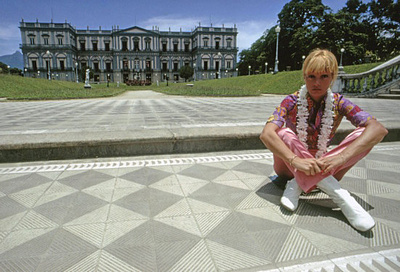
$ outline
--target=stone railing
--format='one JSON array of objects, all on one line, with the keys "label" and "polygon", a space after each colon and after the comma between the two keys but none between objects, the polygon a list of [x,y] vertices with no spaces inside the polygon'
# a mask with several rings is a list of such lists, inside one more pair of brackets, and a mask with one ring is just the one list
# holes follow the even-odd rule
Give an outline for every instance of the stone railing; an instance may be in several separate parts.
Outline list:
[{"label": "stone railing", "polygon": [[390,87],[400,81],[400,55],[379,66],[374,68],[369,71],[357,74],[351,74],[339,73],[337,82],[336,82],[334,87],[337,92],[353,96],[368,97],[374,97],[378,95],[378,93],[384,93],[389,92]]}]

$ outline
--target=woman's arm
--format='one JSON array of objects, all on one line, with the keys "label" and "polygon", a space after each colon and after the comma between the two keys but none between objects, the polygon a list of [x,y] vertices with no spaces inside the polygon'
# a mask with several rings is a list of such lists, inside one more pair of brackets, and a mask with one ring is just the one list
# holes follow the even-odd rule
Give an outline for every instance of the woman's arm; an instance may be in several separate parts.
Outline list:
[{"label": "woman's arm", "polygon": [[276,132],[279,128],[276,124],[272,123],[267,123],[264,128],[260,136],[260,139],[269,150],[274,154],[283,160],[289,163],[290,163],[290,161],[295,155],[286,145],[280,138],[277,134]]},{"label": "woman's arm", "polygon": [[332,169],[343,164],[348,161],[351,157],[356,156],[370,149],[380,142],[387,135],[388,131],[381,123],[374,119],[369,119],[365,124],[365,129],[361,135],[355,140],[345,149],[339,154],[335,156],[322,158],[317,162],[324,171],[324,172],[328,172]]},{"label": "woman's arm", "polygon": [[279,128],[276,124],[272,123],[267,123],[264,128],[260,136],[261,140],[264,144],[272,153],[291,165],[298,170],[303,172],[308,175],[313,175],[317,173],[322,172],[315,158],[300,158],[295,155],[286,145],[279,137],[276,132]]}]

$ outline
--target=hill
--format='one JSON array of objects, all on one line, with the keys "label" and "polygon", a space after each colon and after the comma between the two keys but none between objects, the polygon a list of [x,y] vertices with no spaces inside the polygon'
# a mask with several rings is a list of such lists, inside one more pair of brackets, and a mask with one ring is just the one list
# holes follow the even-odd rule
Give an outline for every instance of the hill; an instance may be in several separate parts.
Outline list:
[{"label": "hill", "polygon": [[22,70],[23,68],[23,56],[21,52],[17,50],[14,54],[0,56],[0,62],[1,62],[8,65],[12,68],[17,68]]}]

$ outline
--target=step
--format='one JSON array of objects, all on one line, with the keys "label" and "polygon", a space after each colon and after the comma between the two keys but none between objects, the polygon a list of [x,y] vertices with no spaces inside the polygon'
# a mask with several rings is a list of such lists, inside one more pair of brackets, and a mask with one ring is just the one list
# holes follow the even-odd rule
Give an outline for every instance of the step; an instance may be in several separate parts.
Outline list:
[{"label": "step", "polygon": [[395,94],[389,93],[391,94],[378,94],[377,96],[378,98],[391,99],[400,99],[400,92],[399,94]]},{"label": "step", "polygon": [[390,92],[390,94],[399,94],[400,96],[400,89],[391,89]]}]

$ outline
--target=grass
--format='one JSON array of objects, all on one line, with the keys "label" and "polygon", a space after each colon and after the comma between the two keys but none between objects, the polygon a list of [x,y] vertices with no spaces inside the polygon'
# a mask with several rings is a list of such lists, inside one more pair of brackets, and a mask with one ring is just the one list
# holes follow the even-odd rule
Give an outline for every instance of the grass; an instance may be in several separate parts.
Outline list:
[{"label": "grass", "polygon": [[126,91],[127,89],[125,84],[121,84],[121,87],[117,88],[116,84],[110,84],[110,88],[107,88],[106,84],[91,84],[92,89],[84,89],[84,83],[79,83],[73,82],[41,79],[35,78],[26,78],[19,76],[3,74],[0,74],[0,97],[6,98],[9,100],[29,100],[52,99],[66,99],[89,98],[114,96]]},{"label": "grass", "polygon": [[[117,87],[116,83],[111,83],[109,88],[105,83],[99,84],[91,84],[92,89],[84,89],[84,83],[80,83],[32,78],[26,78],[4,74],[0,74],[0,98],[6,98],[9,100],[33,100],[66,99],[93,98],[115,96],[129,90],[152,90],[166,94],[175,95],[228,97],[257,96],[264,94],[291,94],[303,84],[301,71],[283,71],[276,74],[265,74],[235,77],[212,80],[207,80],[183,83],[173,83],[169,82],[168,87],[164,81],[158,85],[134,87],[121,84]],[[367,71],[381,63],[373,63],[351,66],[345,66],[344,69],[346,73],[352,74]],[[188,83],[193,84],[193,86],[187,86]]]},{"label": "grass", "polygon": [[[304,84],[302,77],[302,73],[299,69],[295,71],[283,71],[276,74],[265,74],[245,76],[199,81],[184,83],[170,83],[169,86],[164,85],[152,89],[166,94],[175,95],[200,96],[257,96],[261,94],[288,94],[292,93]],[[350,66],[345,66],[344,71],[349,74],[352,74],[367,71],[377,66],[382,63],[369,63],[371,64],[366,64]],[[188,83],[193,84],[193,87],[186,86]]]}]

